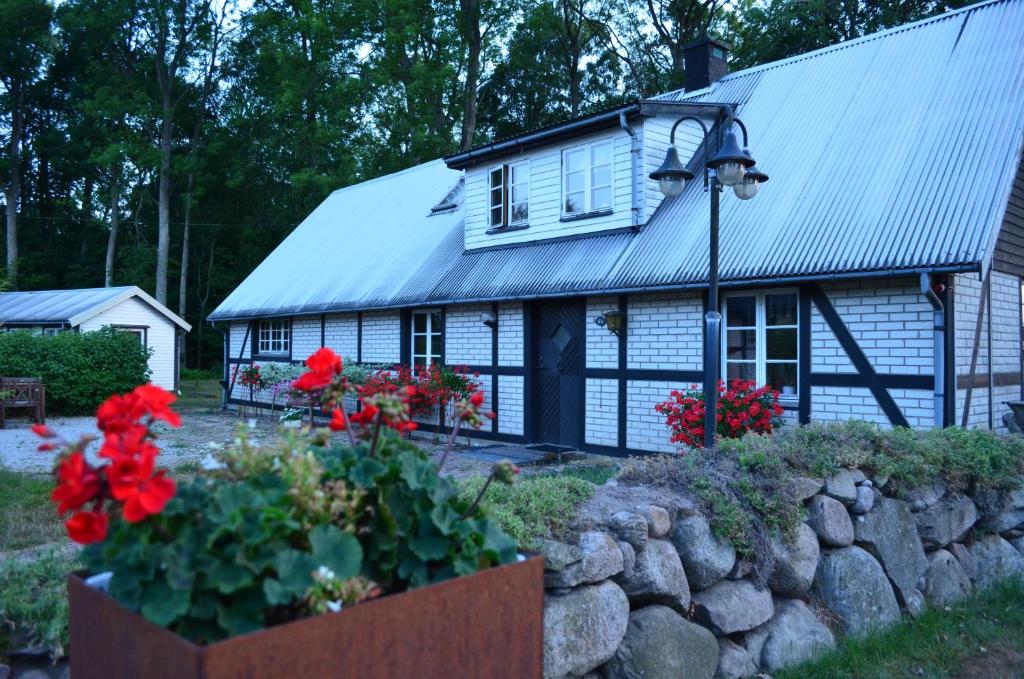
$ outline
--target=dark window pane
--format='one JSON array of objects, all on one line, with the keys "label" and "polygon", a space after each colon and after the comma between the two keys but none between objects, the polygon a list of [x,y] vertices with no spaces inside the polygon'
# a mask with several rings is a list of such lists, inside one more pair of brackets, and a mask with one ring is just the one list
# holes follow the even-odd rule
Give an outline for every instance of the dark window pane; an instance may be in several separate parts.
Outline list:
[{"label": "dark window pane", "polygon": [[768,363],[766,367],[767,369],[767,381],[770,386],[781,394],[787,396],[796,396],[797,374],[797,363]]},{"label": "dark window pane", "polygon": [[426,332],[426,314],[419,313],[421,314],[414,314],[413,318],[414,320],[414,332],[418,333],[422,333]]},{"label": "dark window pane", "polygon": [[727,373],[726,377],[728,382],[737,379],[753,381],[756,375],[756,365],[753,363],[745,363],[727,362]]},{"label": "dark window pane", "polygon": [[726,353],[727,359],[733,360],[742,359],[747,359],[751,360],[756,358],[756,332],[753,330],[729,330],[727,333],[727,342]]},{"label": "dark window pane", "polygon": [[431,314],[432,332],[436,333],[440,333],[442,329],[442,317],[440,312],[432,312]]},{"label": "dark window pane", "polygon": [[797,325],[797,294],[783,294],[781,295],[767,295],[765,299],[766,313],[766,324],[769,326],[780,325]]},{"label": "dark window pane", "polygon": [[490,186],[493,188],[502,186],[502,171],[499,167],[498,169],[492,170],[490,174]]},{"label": "dark window pane", "polygon": [[415,357],[413,363],[414,366],[426,366],[427,364],[426,357],[421,356],[419,357]]},{"label": "dark window pane", "polygon": [[756,297],[750,296],[743,296],[741,297],[729,297],[727,301],[727,319],[729,327],[752,327],[756,325]]},{"label": "dark window pane", "polygon": [[501,225],[502,221],[502,209],[500,206],[495,208],[491,209],[490,214],[490,226],[496,226]]},{"label": "dark window pane", "polygon": [[416,355],[425,355],[427,346],[427,339],[425,335],[418,335],[414,336],[414,340],[413,353]]},{"label": "dark window pane", "polygon": [[499,187],[491,190],[490,195],[490,205],[493,206],[501,205],[503,201],[503,190]]},{"label": "dark window pane", "polygon": [[520,203],[512,205],[512,217],[511,221],[515,223],[526,222],[528,218],[528,203]]},{"label": "dark window pane", "polygon": [[789,329],[772,329],[770,328],[766,330],[766,337],[767,359],[774,360],[797,359],[797,331],[795,328]]},{"label": "dark window pane", "polygon": [[431,335],[431,355],[436,357],[440,357],[442,350],[442,344],[440,335]]}]

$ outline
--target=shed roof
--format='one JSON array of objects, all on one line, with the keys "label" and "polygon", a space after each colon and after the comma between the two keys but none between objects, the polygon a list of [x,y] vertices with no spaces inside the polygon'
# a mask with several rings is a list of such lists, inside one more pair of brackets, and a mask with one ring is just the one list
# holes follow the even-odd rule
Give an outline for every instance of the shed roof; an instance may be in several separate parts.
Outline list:
[{"label": "shed roof", "polygon": [[[751,150],[771,179],[755,200],[741,202],[727,195],[721,209],[721,274],[724,284],[936,270],[982,270],[990,260],[1024,143],[1024,0],[990,1],[778,62],[729,74],[704,91],[666,93],[659,100],[732,103],[751,132]],[[414,305],[699,286],[706,285],[708,200],[699,182],[691,182],[679,197],[664,200],[641,232],[598,235],[485,250],[463,251],[462,209],[430,213],[462,175],[435,161],[332,193],[214,312],[211,320]]]},{"label": "shed roof", "polygon": [[76,327],[93,317],[131,297],[137,297],[187,332],[191,326],[137,286],[59,290],[0,292],[0,325],[63,324]]}]

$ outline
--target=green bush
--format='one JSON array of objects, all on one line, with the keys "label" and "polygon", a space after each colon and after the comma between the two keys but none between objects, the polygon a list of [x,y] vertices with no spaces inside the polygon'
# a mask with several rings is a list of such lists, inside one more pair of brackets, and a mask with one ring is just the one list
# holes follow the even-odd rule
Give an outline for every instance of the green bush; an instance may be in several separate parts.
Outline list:
[{"label": "green bush", "polygon": [[180,380],[186,381],[220,380],[223,376],[221,367],[213,367],[205,369],[201,369],[182,367],[180,371]]},{"label": "green bush", "polygon": [[66,414],[91,414],[100,403],[112,394],[126,392],[148,381],[150,372],[148,365],[149,351],[131,334],[108,329],[91,332],[66,332],[55,336],[37,335],[27,332],[0,333],[0,376],[27,376],[41,378],[45,384],[48,411]]},{"label": "green bush", "polygon": [[7,560],[0,562],[0,659],[16,647],[34,644],[44,645],[55,660],[64,655],[68,644],[68,604],[66,586],[66,574],[80,567],[77,557],[50,551],[30,561]]}]

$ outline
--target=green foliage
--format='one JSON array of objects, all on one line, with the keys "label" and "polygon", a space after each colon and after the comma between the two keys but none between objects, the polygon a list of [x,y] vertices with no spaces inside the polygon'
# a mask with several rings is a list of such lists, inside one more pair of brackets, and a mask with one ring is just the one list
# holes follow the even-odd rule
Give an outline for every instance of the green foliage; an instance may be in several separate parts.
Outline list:
[{"label": "green foliage", "polygon": [[110,592],[122,604],[194,641],[206,643],[316,613],[332,591],[348,606],[370,595],[377,587],[385,593],[401,592],[516,559],[516,545],[482,509],[470,513],[454,482],[438,475],[436,465],[416,446],[386,429],[374,456],[367,447],[325,447],[323,438],[310,450],[310,440],[300,433],[286,437],[277,449],[251,449],[247,441],[223,454],[226,470],[181,483],[177,495],[160,515],[134,525],[115,519],[105,542],[87,548],[82,555],[91,571],[113,570]]},{"label": "green foliage", "polygon": [[960,604],[943,610],[929,609],[919,617],[888,631],[857,638],[840,638],[838,649],[811,662],[776,673],[776,679],[883,679],[894,677],[1018,677],[1024,646],[1024,582],[1011,580],[972,596]]},{"label": "green foliage", "polygon": [[68,645],[68,607],[66,587],[66,580],[68,573],[80,567],[77,558],[48,551],[30,561],[7,560],[0,562],[0,657],[11,650],[14,644],[22,645],[39,644],[49,649],[54,660],[64,655]]},{"label": "green foliage", "polygon": [[346,357],[343,360],[343,375],[350,384],[361,385],[365,383],[368,378],[381,371],[390,369],[392,367],[386,364],[358,363],[354,358]]},{"label": "green foliage", "polygon": [[201,369],[182,367],[180,370],[180,377],[181,381],[198,381],[219,380],[222,376],[221,369],[217,367],[206,369]]},{"label": "green foliage", "polygon": [[[515,484],[508,486],[492,484],[480,504],[507,533],[525,547],[535,547],[539,539],[549,537],[567,526],[574,515],[577,507],[593,495],[594,489],[588,481],[568,475],[520,477]],[[485,481],[484,477],[461,481],[461,501],[468,503],[477,496]]]},{"label": "green foliage", "polygon": [[0,552],[25,548],[62,540],[65,532],[49,498],[54,484],[52,478],[48,475],[9,471],[0,467]]},{"label": "green foliage", "polygon": [[127,392],[148,380],[150,371],[148,365],[149,351],[131,334],[104,328],[93,332],[65,332],[54,336],[34,335],[28,332],[0,333],[0,375],[40,377],[46,386],[47,411],[68,414],[91,414],[99,404],[111,394]]}]

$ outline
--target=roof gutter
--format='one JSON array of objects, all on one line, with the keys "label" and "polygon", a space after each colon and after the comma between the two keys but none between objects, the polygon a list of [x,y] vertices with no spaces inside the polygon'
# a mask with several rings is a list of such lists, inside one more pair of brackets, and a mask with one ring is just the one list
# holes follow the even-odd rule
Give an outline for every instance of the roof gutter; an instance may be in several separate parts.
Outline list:
[{"label": "roof gutter", "polygon": [[[255,319],[286,318],[317,315],[327,313],[354,313],[360,311],[394,310],[427,306],[480,304],[498,301],[528,301],[542,299],[648,293],[703,289],[708,285],[705,280],[687,283],[593,289],[569,290],[546,294],[498,295],[458,299],[430,299],[405,303],[330,308],[325,306],[314,309],[267,313],[263,314],[247,312],[236,316],[208,317],[209,322],[233,322]],[[864,271],[852,271],[828,273],[727,280],[719,282],[722,288],[732,288],[794,285],[798,283],[900,277],[918,277],[923,274],[960,273],[977,272],[980,266],[979,262],[967,264],[898,268]]]}]

